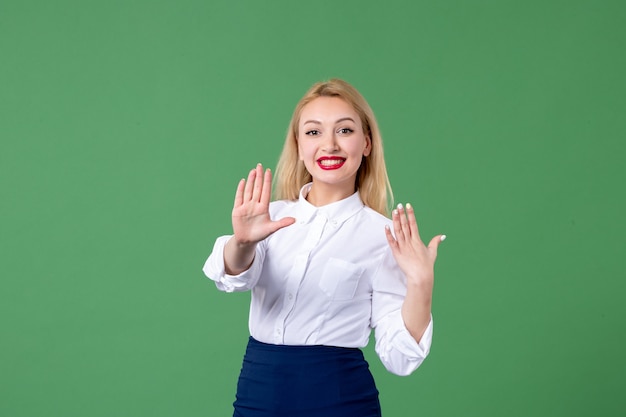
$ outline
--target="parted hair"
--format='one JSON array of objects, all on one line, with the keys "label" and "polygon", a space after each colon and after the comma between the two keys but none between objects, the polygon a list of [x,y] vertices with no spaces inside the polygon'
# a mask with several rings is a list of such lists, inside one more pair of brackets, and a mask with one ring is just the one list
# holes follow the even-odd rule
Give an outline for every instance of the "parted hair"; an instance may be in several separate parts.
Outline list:
[{"label": "parted hair", "polygon": [[296,105],[288,129],[283,149],[278,162],[274,179],[274,197],[279,200],[297,200],[301,187],[312,181],[312,177],[305,167],[298,154],[298,127],[302,109],[309,103],[319,97],[337,97],[350,104],[361,119],[364,134],[369,136],[371,140],[371,152],[367,157],[363,156],[361,164],[357,174],[355,189],[360,192],[360,196],[364,204],[385,216],[389,216],[390,206],[393,200],[393,195],[386,168],[384,157],[382,139],[373,111],[366,100],[352,85],[340,79],[333,78],[327,81],[318,82],[311,87]]}]

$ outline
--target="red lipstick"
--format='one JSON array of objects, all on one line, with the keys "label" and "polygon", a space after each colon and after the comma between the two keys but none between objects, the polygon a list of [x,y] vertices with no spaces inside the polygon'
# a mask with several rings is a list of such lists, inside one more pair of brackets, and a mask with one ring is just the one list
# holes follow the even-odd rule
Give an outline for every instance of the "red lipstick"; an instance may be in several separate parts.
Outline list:
[{"label": "red lipstick", "polygon": [[346,160],[345,158],[337,157],[329,157],[325,156],[318,159],[317,163],[320,168],[324,170],[333,170],[338,169],[342,167]]}]

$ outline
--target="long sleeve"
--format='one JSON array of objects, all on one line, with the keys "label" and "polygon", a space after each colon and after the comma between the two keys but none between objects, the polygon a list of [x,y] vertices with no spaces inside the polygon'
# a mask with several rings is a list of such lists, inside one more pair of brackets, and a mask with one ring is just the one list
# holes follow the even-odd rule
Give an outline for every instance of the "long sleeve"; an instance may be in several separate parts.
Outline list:
[{"label": "long sleeve", "polygon": [[374,280],[374,290],[372,300],[372,326],[375,330],[376,345],[375,349],[386,369],[395,374],[404,376],[410,374],[419,367],[428,354],[432,343],[433,323],[432,319],[418,344],[406,328],[401,313],[401,309],[406,291],[406,283],[405,278],[389,251],[385,255]]},{"label": "long sleeve", "polygon": [[254,287],[260,276],[265,254],[263,242],[257,244],[255,256],[252,264],[249,269],[238,275],[230,275],[225,272],[224,257],[224,248],[231,236],[228,235],[219,237],[214,244],[213,250],[203,267],[203,271],[206,276],[215,282],[218,289],[222,291],[228,292],[247,291]]}]

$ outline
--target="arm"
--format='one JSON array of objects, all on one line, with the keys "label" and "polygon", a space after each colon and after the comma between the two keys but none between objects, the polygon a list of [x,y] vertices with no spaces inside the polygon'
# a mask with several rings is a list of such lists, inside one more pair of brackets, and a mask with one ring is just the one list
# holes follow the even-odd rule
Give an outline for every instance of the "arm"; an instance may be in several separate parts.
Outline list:
[{"label": "arm", "polygon": [[203,271],[206,276],[214,281],[219,290],[227,292],[237,292],[250,290],[255,286],[260,277],[265,256],[265,246],[263,241],[257,244],[256,251],[253,261],[249,268],[240,274],[229,274],[226,270],[224,260],[224,252],[227,242],[232,239],[231,234],[217,238],[212,251],[205,263],[203,267]]},{"label": "arm", "polygon": [[386,230],[386,236],[394,257],[400,268],[406,277],[407,292],[401,310],[402,318],[407,329],[416,342],[420,342],[431,321],[432,296],[434,280],[434,265],[439,244],[445,239],[445,235],[435,236],[426,247],[420,237],[413,208],[407,203],[406,211],[400,204],[392,215],[395,238],[388,226]]},{"label": "arm", "polygon": [[372,325],[376,333],[376,351],[387,370],[398,375],[409,375],[422,363],[429,353],[432,339],[433,324],[431,315],[432,295],[434,276],[434,264],[437,246],[443,240],[441,235],[434,238],[427,248],[419,237],[413,209],[408,204],[406,212],[400,205],[393,213],[393,225],[395,236],[391,232],[390,228],[386,226],[386,234],[391,253],[384,256],[374,281],[374,292],[372,302]]},{"label": "arm", "polygon": [[242,178],[237,188],[232,215],[234,235],[219,237],[216,241],[213,250],[203,268],[204,274],[215,282],[218,289],[228,292],[249,290],[255,285],[260,276],[265,254],[264,239],[272,233],[295,222],[295,219],[288,217],[273,222],[269,215],[269,207],[271,192],[271,173],[269,169],[263,174],[263,167],[259,163],[256,168],[250,171],[247,180]]},{"label": "arm", "polygon": [[387,370],[394,374],[404,376],[409,375],[418,368],[428,355],[431,348],[433,324],[431,319],[418,343],[410,333],[403,318],[403,307],[407,294],[407,280],[405,274],[400,268],[390,248],[389,248],[378,262],[378,266],[373,283],[372,312],[372,320],[371,325],[375,332],[376,341],[375,350]]}]

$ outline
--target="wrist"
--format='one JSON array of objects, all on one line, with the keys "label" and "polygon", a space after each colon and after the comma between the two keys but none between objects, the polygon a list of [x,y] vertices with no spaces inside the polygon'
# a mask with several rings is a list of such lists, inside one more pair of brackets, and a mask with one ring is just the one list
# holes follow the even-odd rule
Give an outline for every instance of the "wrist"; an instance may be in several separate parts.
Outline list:
[{"label": "wrist", "polygon": [[433,285],[433,281],[423,280],[411,280],[407,279],[407,298],[419,298],[423,302],[429,303],[432,301]]},{"label": "wrist", "polygon": [[233,245],[237,250],[244,251],[248,251],[253,250],[256,246],[257,242],[239,240],[236,236],[233,236]]}]

